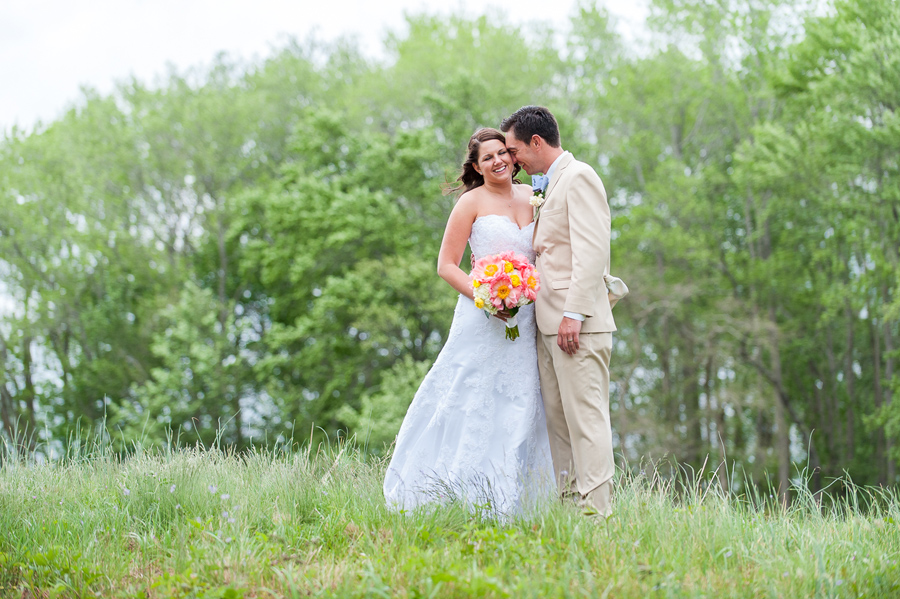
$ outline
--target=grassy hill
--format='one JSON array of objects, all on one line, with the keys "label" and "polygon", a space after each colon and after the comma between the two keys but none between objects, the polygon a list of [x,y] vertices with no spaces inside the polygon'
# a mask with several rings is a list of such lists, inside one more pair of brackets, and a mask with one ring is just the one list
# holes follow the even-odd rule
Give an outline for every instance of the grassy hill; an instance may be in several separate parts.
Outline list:
[{"label": "grassy hill", "polygon": [[618,480],[614,516],[601,523],[584,517],[577,508],[553,503],[530,517],[498,522],[456,504],[421,513],[397,514],[383,505],[381,486],[384,463],[347,445],[293,452],[259,451],[238,456],[207,448],[138,453],[122,460],[105,451],[74,455],[51,465],[9,460],[0,469],[0,597],[688,597],[892,597],[900,595],[900,505],[894,492],[860,488],[838,480],[842,498],[822,507],[802,488],[795,489],[796,500],[786,510],[765,492],[751,497],[724,495],[711,473],[700,473],[697,485],[684,485],[685,477],[665,478],[657,470],[623,475]]}]

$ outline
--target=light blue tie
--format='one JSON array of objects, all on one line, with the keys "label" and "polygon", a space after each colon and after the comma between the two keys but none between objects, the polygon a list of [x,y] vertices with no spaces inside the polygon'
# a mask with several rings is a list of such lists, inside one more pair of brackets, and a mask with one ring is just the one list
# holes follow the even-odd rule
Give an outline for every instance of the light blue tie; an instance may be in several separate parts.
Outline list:
[{"label": "light blue tie", "polygon": [[532,175],[532,187],[534,192],[541,191],[545,191],[549,183],[549,178],[544,175]]}]

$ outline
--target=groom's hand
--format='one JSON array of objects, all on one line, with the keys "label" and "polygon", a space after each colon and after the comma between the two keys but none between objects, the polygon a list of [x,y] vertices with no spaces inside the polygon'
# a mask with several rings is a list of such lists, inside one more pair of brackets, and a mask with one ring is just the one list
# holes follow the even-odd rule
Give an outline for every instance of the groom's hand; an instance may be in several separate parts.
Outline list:
[{"label": "groom's hand", "polygon": [[579,339],[579,335],[583,324],[581,321],[566,317],[563,318],[558,331],[557,344],[563,351],[570,355],[574,355],[580,346]]}]

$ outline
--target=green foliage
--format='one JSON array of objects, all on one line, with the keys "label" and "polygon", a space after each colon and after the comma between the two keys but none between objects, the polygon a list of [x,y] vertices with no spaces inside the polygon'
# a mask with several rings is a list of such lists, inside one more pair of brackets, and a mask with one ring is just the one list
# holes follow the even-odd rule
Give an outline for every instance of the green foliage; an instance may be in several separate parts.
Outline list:
[{"label": "green foliage", "polygon": [[367,391],[362,397],[358,411],[345,404],[335,416],[341,421],[347,423],[349,429],[356,432],[358,442],[374,454],[386,453],[396,437],[408,408],[423,378],[430,368],[431,362],[417,362],[408,356],[401,362],[396,362],[388,372],[384,373],[377,388]]}]

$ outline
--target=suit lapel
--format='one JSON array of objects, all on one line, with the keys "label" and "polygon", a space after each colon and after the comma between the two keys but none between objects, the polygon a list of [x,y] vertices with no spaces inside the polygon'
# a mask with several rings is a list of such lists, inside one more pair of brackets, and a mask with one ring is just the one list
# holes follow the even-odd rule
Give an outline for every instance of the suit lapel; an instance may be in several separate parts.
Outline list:
[{"label": "suit lapel", "polygon": [[553,176],[549,182],[544,194],[545,199],[544,203],[539,211],[535,222],[535,226],[533,232],[533,243],[536,236],[540,220],[540,213],[547,205],[550,200],[550,195],[551,193],[562,176],[566,168],[575,160],[571,153],[568,153],[561,158],[559,163],[554,171]]},{"label": "suit lapel", "polygon": [[561,158],[559,163],[557,166],[545,192],[545,198],[549,198],[552,191],[562,176],[565,169],[574,161],[574,157],[570,152]]}]

